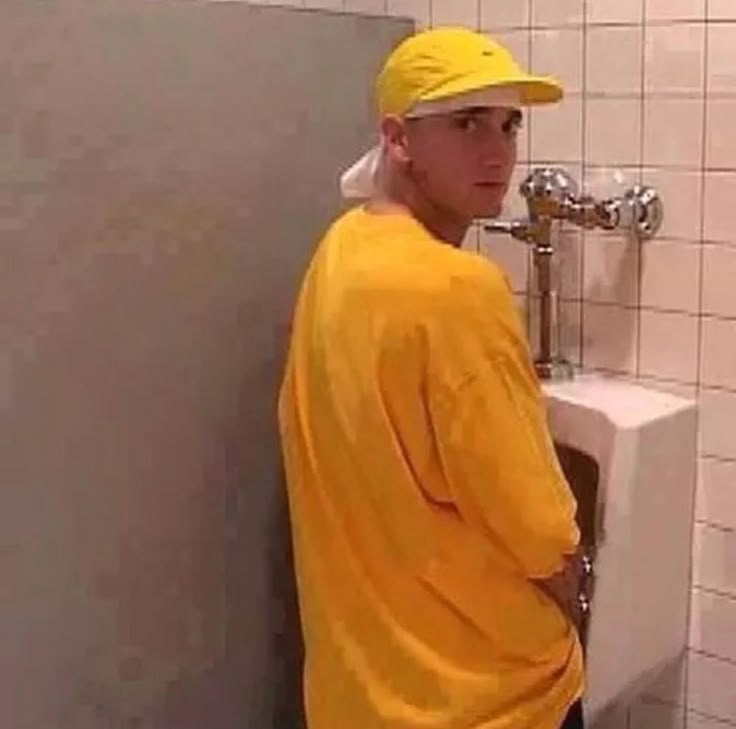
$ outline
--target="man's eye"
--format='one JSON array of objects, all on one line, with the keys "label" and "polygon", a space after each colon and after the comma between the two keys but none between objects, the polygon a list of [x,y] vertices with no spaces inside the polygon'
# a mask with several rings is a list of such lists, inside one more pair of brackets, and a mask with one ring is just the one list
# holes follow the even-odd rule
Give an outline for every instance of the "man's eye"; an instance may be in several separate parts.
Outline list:
[{"label": "man's eye", "polygon": [[458,117],[457,122],[458,127],[465,131],[470,132],[474,132],[478,130],[479,126],[478,120],[475,117],[470,116],[466,117]]},{"label": "man's eye", "polygon": [[514,116],[509,119],[502,125],[502,129],[504,133],[512,135],[517,135],[523,127],[523,118],[520,116]]}]

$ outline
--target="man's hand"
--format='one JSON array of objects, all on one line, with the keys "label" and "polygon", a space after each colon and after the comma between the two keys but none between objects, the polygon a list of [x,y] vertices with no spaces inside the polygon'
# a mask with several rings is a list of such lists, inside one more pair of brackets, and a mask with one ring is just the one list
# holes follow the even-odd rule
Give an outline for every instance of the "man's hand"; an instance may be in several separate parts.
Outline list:
[{"label": "man's hand", "polygon": [[587,593],[587,580],[584,552],[580,549],[573,555],[566,558],[564,569],[548,578],[533,581],[542,591],[556,603],[577,629],[581,627],[584,616],[579,595]]}]

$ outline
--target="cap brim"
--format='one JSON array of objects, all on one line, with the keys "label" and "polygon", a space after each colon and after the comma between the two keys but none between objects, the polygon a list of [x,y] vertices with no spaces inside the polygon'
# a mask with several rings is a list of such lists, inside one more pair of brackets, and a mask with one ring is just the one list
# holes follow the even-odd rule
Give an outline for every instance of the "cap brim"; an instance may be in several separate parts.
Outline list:
[{"label": "cap brim", "polygon": [[521,106],[527,106],[550,104],[560,101],[564,95],[563,88],[557,80],[551,77],[522,74],[509,76],[502,79],[489,75],[486,71],[477,74],[469,75],[454,80],[444,84],[423,97],[423,101],[429,101],[485,89],[518,89]]}]

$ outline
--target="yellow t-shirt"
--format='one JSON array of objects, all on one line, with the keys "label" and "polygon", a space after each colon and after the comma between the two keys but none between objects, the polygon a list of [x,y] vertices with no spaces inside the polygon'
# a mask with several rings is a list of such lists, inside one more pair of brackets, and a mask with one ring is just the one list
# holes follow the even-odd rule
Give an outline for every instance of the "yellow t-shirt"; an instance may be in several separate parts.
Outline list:
[{"label": "yellow t-shirt", "polygon": [[560,470],[547,429],[543,404],[523,328],[504,274],[490,260],[438,241],[414,218],[403,214],[375,215],[358,206],[336,221],[323,239],[306,274],[295,313],[291,345],[279,405],[305,651],[304,688],[308,729],[558,729],[570,705],[583,693],[583,661],[577,634],[558,608],[529,579],[553,575],[578,543],[574,499]]}]

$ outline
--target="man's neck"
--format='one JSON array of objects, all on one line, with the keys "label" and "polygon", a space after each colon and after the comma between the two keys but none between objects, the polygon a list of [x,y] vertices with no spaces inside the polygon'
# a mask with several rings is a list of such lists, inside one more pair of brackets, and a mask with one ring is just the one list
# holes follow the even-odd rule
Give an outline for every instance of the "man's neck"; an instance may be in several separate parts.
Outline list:
[{"label": "man's neck", "polygon": [[455,247],[460,247],[464,240],[468,229],[470,225],[470,221],[459,220],[414,196],[404,196],[387,193],[380,193],[373,197],[367,205],[366,210],[378,214],[386,214],[402,212],[412,216],[417,220],[435,237]]}]

